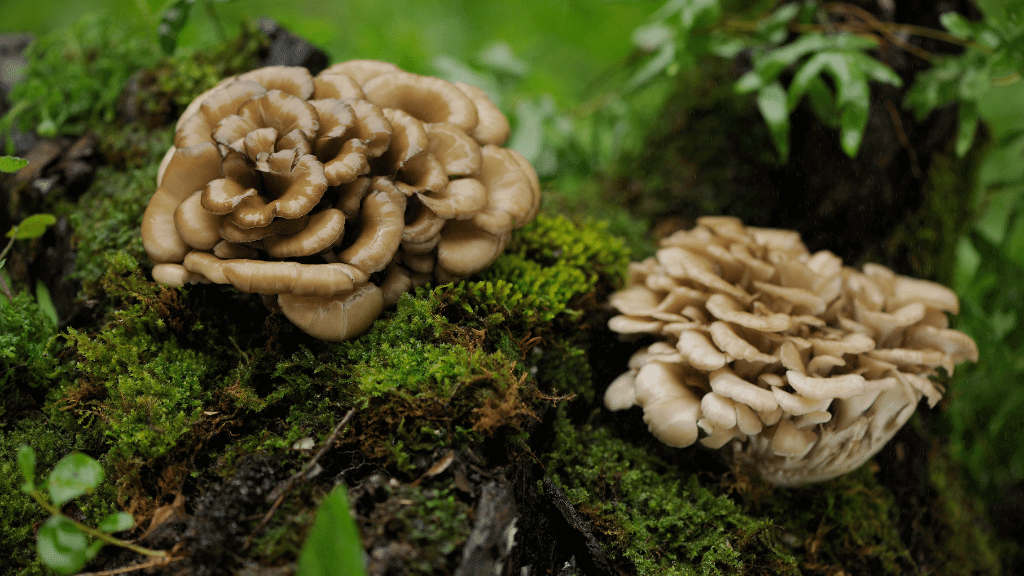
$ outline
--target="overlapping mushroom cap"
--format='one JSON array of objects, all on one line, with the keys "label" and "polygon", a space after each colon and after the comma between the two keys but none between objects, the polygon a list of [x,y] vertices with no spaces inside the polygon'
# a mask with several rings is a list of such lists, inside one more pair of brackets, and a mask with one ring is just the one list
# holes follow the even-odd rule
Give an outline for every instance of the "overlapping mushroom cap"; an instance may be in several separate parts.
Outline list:
[{"label": "overlapping mushroom cap", "polygon": [[947,312],[958,312],[956,294],[936,283],[901,276],[882,266],[869,264],[857,272],[827,250],[810,254],[796,232],[748,227],[732,217],[705,217],[691,230],[678,232],[665,239],[655,257],[631,265],[631,286],[610,296],[612,305],[622,314],[609,320],[610,329],[623,334],[653,333],[662,339],[635,353],[627,370],[606,391],[605,403],[612,411],[640,405],[652,434],[671,446],[682,447],[698,442],[714,449],[731,443],[734,456],[777,485],[795,485],[826,480],[855,469],[877,452],[909,418],[923,396],[933,408],[943,390],[931,379],[940,367],[950,374],[958,361],[977,360],[977,346],[966,334],[948,328]]},{"label": "overlapping mushroom cap", "polygon": [[196,281],[230,284],[243,291],[278,296],[276,303],[291,321],[315,337],[338,342],[366,330],[385,307],[415,285],[466,277],[487,267],[507,245],[512,230],[532,220],[539,206],[539,184],[533,168],[518,153],[500,146],[508,136],[509,123],[483,91],[472,86],[409,73],[385,62],[358,60],[333,65],[314,77],[301,67],[267,67],[227,79],[194,100],[179,119],[173,145],[160,166],[156,192],[148,204],[142,224],[143,245],[154,264],[153,279],[173,286]]}]

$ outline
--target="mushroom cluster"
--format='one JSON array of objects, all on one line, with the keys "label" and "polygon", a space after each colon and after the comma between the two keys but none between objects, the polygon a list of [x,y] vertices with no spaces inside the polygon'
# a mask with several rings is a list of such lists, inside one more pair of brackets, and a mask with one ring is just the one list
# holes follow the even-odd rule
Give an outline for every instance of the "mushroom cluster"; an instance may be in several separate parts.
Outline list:
[{"label": "mushroom cluster", "polygon": [[731,444],[732,456],[774,484],[791,486],[831,479],[857,468],[878,451],[910,417],[923,396],[933,408],[943,391],[932,379],[940,367],[950,374],[958,361],[977,360],[978,350],[970,336],[948,328],[947,312],[959,311],[956,294],[939,284],[898,275],[882,265],[868,264],[860,271],[842,265],[841,259],[827,250],[810,254],[795,231],[747,227],[730,217],[704,217],[693,230],[680,231],[663,240],[655,257],[631,265],[630,286],[611,295],[610,302],[621,314],[610,319],[610,329],[625,335],[654,334],[659,340],[631,356],[629,370],[613,381],[603,399],[611,411],[639,405],[651,432],[664,443],[681,448],[697,442],[715,449]]},{"label": "mushroom cluster", "polygon": [[143,244],[154,265],[153,279],[173,286],[196,281],[229,284],[244,292],[258,293],[299,327],[316,338],[337,342],[360,334],[405,291],[431,281],[445,282],[471,275],[490,265],[509,242],[511,231],[533,219],[539,206],[540,188],[535,171],[519,153],[501,147],[510,132],[507,120],[481,89],[406,72],[387,62],[357,60],[335,64],[314,77],[303,67],[267,67],[226,79],[194,100],[179,119],[174,140],[159,169],[156,190],[145,211],[142,227]]}]

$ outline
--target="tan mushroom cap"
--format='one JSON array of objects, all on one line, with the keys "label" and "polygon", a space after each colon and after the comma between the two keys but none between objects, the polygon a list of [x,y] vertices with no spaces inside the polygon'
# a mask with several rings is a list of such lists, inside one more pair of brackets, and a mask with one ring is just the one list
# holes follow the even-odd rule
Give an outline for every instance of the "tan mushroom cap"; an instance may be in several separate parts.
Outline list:
[{"label": "tan mushroom cap", "polygon": [[535,209],[533,188],[529,175],[524,173],[513,151],[488,144],[481,149],[482,159],[481,170],[473,176],[484,185],[488,193],[487,207],[473,215],[473,224],[497,236],[524,225],[528,217]]},{"label": "tan mushroom cap", "polygon": [[190,249],[178,232],[174,222],[174,213],[180,203],[195,192],[204,188],[207,182],[220,176],[220,153],[212,143],[205,142],[176,149],[168,163],[161,184],[147,206],[143,216],[142,231],[143,245],[153,263],[181,262]]},{"label": "tan mushroom cap", "polygon": [[474,274],[491,264],[502,251],[510,238],[509,234],[495,235],[476,227],[468,221],[450,220],[443,228],[438,246],[438,263],[440,268],[455,277],[464,277]]},{"label": "tan mushroom cap", "polygon": [[423,122],[448,122],[456,125],[469,133],[478,123],[477,109],[473,101],[454,85],[441,79],[399,71],[377,75],[362,83],[362,88],[367,100],[380,107],[401,109]]},{"label": "tan mushroom cap", "polygon": [[399,72],[403,72],[399,67],[391,63],[374,60],[363,59],[361,60],[351,60],[335,64],[322,71],[318,76],[327,76],[337,74],[343,74],[351,78],[360,85],[365,84],[369,79],[382,74]]},{"label": "tan mushroom cap", "polygon": [[331,99],[364,98],[365,96],[361,89],[359,84],[350,76],[341,73],[329,74],[322,72],[313,79],[314,84],[313,101],[324,99]]},{"label": "tan mushroom cap", "polygon": [[173,214],[175,227],[183,241],[191,247],[202,250],[211,250],[221,239],[219,228],[222,217],[204,210],[201,201],[203,190],[197,190],[178,205]]},{"label": "tan mushroom cap", "polygon": [[273,235],[264,239],[264,245],[268,253],[275,258],[283,258],[309,256],[331,248],[343,235],[345,224],[345,214],[339,210],[331,208],[317,213],[310,217],[307,225],[300,231],[290,235]]},{"label": "tan mushroom cap", "polygon": [[348,292],[332,296],[323,297],[315,296],[299,296],[291,294],[279,294],[278,300],[281,310],[290,321],[311,336],[325,341],[338,342],[350,339],[363,333],[370,327],[383,310],[384,303],[381,288],[371,283],[364,283]]},{"label": "tan mushroom cap", "polygon": [[490,99],[486,92],[478,87],[460,82],[456,82],[454,86],[464,93],[472,101],[476,108],[479,120],[469,133],[478,143],[485,145],[501,145],[505,143],[510,132],[510,126],[507,119]]},{"label": "tan mushroom cap", "polygon": [[452,176],[468,176],[479,171],[482,159],[480,145],[458,126],[447,122],[439,122],[424,124],[428,139],[429,151],[440,161],[447,175]]},{"label": "tan mushroom cap", "polygon": [[253,82],[259,84],[269,91],[277,90],[281,92],[306,101],[312,96],[314,89],[313,77],[305,67],[267,66],[238,75],[237,80],[243,82]]},{"label": "tan mushroom cap", "polygon": [[394,184],[382,179],[375,179],[371,185],[371,191],[363,201],[360,216],[362,231],[353,244],[337,255],[340,261],[352,264],[367,273],[371,273],[383,270],[392,259],[400,244],[404,230],[405,196],[395,188]]},{"label": "tan mushroom cap", "polygon": [[174,144],[178,148],[205,142],[213,142],[211,135],[216,125],[224,118],[235,113],[242,104],[252,98],[266,93],[266,88],[254,82],[234,81],[212,92],[205,97],[194,113],[187,117],[183,115],[176,130]]},{"label": "tan mushroom cap", "polygon": [[314,77],[305,68],[267,67],[226,79],[191,102],[176,126],[175,143],[160,162],[156,192],[148,205],[143,225],[144,244],[155,265],[154,279],[175,285],[198,281],[233,285],[239,290],[261,294],[270,309],[281,310],[311,334],[328,339],[348,338],[366,329],[384,305],[394,304],[403,292],[431,281],[444,282],[471,275],[490,264],[509,242],[511,231],[536,216],[541,190],[535,171],[520,155],[494,146],[508,138],[508,122],[482,90],[405,72],[389,63],[361,59],[332,66]]}]

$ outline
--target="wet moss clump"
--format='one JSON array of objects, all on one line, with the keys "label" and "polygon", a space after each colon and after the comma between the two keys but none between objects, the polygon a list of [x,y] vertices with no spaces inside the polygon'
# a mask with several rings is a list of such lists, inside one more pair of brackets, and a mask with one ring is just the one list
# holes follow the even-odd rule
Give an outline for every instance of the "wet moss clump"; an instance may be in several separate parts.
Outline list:
[{"label": "wet moss clump", "polygon": [[48,388],[55,383],[58,369],[57,356],[59,349],[53,338],[56,334],[56,326],[35,301],[25,293],[19,293],[10,300],[0,293],[0,416],[20,407],[37,405],[41,402]]},{"label": "wet moss clump", "polygon": [[554,425],[556,437],[552,450],[546,455],[545,466],[552,478],[578,510],[592,522],[610,559],[621,567],[634,566],[638,575],[711,574],[799,574],[796,562],[777,540],[779,530],[771,520],[747,512],[726,496],[701,483],[697,476],[672,462],[666,461],[650,450],[617,437],[608,429],[585,424],[575,427],[564,414],[559,414]]}]

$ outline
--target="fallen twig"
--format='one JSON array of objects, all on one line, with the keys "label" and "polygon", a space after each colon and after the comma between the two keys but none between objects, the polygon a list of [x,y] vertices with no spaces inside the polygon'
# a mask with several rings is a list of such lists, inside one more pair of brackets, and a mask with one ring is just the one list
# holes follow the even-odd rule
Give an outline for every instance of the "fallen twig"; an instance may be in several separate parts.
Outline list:
[{"label": "fallen twig", "polygon": [[182,560],[184,557],[157,557],[142,563],[115,569],[93,572],[85,572],[77,574],[76,576],[113,576],[150,568],[163,566],[171,562]]}]

